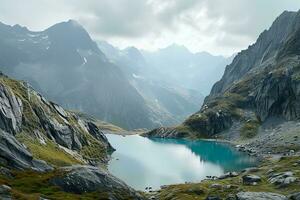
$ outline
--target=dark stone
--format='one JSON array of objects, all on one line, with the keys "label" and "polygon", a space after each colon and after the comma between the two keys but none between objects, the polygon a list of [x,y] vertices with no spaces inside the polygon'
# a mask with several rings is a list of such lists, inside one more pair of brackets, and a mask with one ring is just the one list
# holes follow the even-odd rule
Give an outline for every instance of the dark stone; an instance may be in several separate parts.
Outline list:
[{"label": "dark stone", "polygon": [[105,170],[93,166],[89,166],[75,165],[77,166],[65,167],[61,169],[65,172],[63,176],[53,178],[50,182],[55,185],[61,187],[65,192],[69,192],[73,193],[80,194],[88,192],[93,192],[97,191],[110,193],[114,196],[114,192],[122,193],[131,196],[131,199],[139,200],[144,198],[137,193],[131,188],[126,185],[125,183],[111,175]]},{"label": "dark stone", "polygon": [[217,196],[209,196],[204,200],[222,200]]},{"label": "dark stone", "polygon": [[20,129],[22,121],[22,114],[23,108],[22,101],[13,94],[7,87],[2,84],[0,84],[0,128],[5,131],[9,133],[16,134]]},{"label": "dark stone", "polygon": [[11,188],[9,186],[5,185],[0,185],[0,199],[3,200],[12,200],[11,193]]},{"label": "dark stone", "polygon": [[248,174],[249,175],[245,175],[241,178],[243,179],[243,183],[249,185],[258,184],[256,183],[261,182],[261,178],[260,177],[256,175]]},{"label": "dark stone", "polygon": [[289,199],[292,200],[300,200],[300,192],[295,192],[297,193],[294,193],[290,195],[289,194]]},{"label": "dark stone", "polygon": [[287,198],[283,195],[274,193],[262,192],[241,192],[236,195],[237,199],[238,200],[287,200]]},{"label": "dark stone", "polygon": [[24,147],[22,144],[20,144],[12,134],[7,133],[0,129],[0,158],[6,162],[1,164],[3,164],[9,167],[17,169],[33,169],[39,171],[47,171],[52,169],[52,167],[51,167],[44,162],[36,160],[33,157]]}]

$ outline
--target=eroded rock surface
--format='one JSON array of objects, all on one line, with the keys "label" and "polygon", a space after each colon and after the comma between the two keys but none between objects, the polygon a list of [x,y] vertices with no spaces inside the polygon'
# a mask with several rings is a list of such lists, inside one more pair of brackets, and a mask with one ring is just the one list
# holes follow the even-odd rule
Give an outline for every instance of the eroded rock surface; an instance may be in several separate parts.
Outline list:
[{"label": "eroded rock surface", "polygon": [[132,199],[144,199],[139,194],[125,184],[125,183],[111,175],[107,171],[91,166],[84,166],[79,165],[63,168],[61,169],[67,173],[61,177],[57,177],[51,180],[52,183],[62,188],[64,191],[74,193],[80,194],[88,192],[100,191],[104,193],[108,193],[111,195],[111,199],[117,199],[118,195],[124,195],[131,196]]},{"label": "eroded rock surface", "polygon": [[238,200],[288,200],[286,199],[288,198],[283,195],[278,194],[274,193],[262,192],[241,192],[236,195],[237,199]]},{"label": "eroded rock surface", "polygon": [[34,169],[40,171],[47,171],[52,169],[52,167],[51,167],[45,163],[45,162],[34,159],[31,153],[20,143],[19,143],[13,135],[6,132],[2,130],[0,130],[0,160],[2,165],[8,166],[17,169]]},{"label": "eroded rock surface", "polygon": [[1,117],[0,123],[0,127],[1,129],[14,134],[20,130],[22,121],[22,114],[23,108],[22,101],[12,93],[12,91],[2,84],[0,84],[0,119]]}]

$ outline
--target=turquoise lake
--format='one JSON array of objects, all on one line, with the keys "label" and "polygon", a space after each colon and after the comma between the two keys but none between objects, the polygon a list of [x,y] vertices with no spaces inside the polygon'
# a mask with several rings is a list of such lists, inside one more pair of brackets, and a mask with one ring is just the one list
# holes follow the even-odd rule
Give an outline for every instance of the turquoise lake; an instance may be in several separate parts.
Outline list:
[{"label": "turquoise lake", "polygon": [[213,141],[192,141],[180,139],[151,139],[142,137],[137,135],[127,136],[112,135],[108,133],[107,137],[109,141],[116,150],[113,154],[108,166],[109,171],[114,175],[119,178],[132,187],[138,190],[143,190],[147,187],[151,187],[154,189],[159,189],[161,185],[165,185],[172,184],[190,182],[198,182],[206,178],[206,176],[219,176],[229,171],[239,171],[246,168],[255,166],[257,163],[256,159],[245,154],[237,151],[227,144]]}]

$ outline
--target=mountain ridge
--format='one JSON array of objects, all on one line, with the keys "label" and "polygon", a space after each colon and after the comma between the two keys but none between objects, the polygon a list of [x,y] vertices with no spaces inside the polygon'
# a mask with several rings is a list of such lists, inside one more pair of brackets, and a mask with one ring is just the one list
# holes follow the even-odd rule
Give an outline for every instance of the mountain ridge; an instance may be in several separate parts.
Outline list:
[{"label": "mountain ridge", "polygon": [[95,124],[93,120],[68,111],[64,109],[54,102],[49,101],[36,91],[27,83],[14,80],[2,74],[0,74],[0,147],[0,199],[11,199],[79,199],[78,193],[81,198],[88,198],[100,197],[104,199],[108,196],[113,200],[126,199],[145,199],[142,195],[135,191],[120,180],[113,176],[105,169],[99,166],[106,165],[114,149],[110,144],[104,134],[100,129],[102,125]]},{"label": "mountain ridge", "polygon": [[[0,59],[1,70],[5,73],[14,78],[26,80],[48,98],[57,102],[67,109],[77,110],[86,112],[105,121],[111,122],[128,129],[143,128],[152,128],[158,125],[151,121],[150,110],[146,107],[144,100],[126,78],[119,67],[109,62],[83,27],[73,20],[56,24],[43,31],[33,32],[23,28],[19,29],[8,25],[1,25],[0,30],[0,42],[2,47],[0,51],[3,55]],[[97,111],[94,107],[98,107]]]},{"label": "mountain ridge", "polygon": [[[277,143],[270,139],[265,141],[264,147],[258,139],[271,130],[285,126],[287,123],[296,125],[300,115],[298,102],[299,94],[298,90],[299,84],[299,47],[300,11],[298,12],[285,12],[276,19],[270,28],[262,33],[254,44],[237,54],[232,63],[227,66],[224,74],[221,80],[216,83],[213,87],[210,94],[205,99],[203,105],[200,110],[191,116],[181,125],[175,128],[153,130],[146,135],[154,137],[166,137],[221,138],[233,141],[237,141],[241,140],[250,141],[251,145],[259,151],[265,151],[268,145],[275,147]],[[276,136],[293,134],[295,133],[286,133],[282,129]],[[255,142],[259,144],[255,146]]]},{"label": "mountain ridge", "polygon": [[134,47],[129,47],[121,50],[104,41],[98,42],[99,47],[110,60],[120,67],[130,82],[137,90],[144,99],[153,115],[158,115],[157,119],[161,119],[156,124],[165,125],[175,125],[181,123],[185,118],[196,110],[202,102],[203,98],[199,91],[188,89],[180,86],[180,85],[168,82],[168,79],[159,75],[159,71],[155,71],[151,72],[150,70],[153,66],[149,66],[142,52],[138,49]]}]

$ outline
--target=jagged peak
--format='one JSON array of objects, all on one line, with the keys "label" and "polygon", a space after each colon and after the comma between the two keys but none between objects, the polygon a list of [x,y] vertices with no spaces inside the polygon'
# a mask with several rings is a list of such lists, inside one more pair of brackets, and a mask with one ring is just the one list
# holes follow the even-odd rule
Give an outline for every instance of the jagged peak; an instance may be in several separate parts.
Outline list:
[{"label": "jagged peak", "polygon": [[23,32],[29,32],[28,28],[24,26],[18,25],[20,24],[15,24],[12,28],[15,30]]},{"label": "jagged peak", "polygon": [[47,31],[51,30],[56,29],[54,30],[59,29],[73,29],[82,30],[86,31],[85,30],[82,25],[78,22],[76,20],[70,19],[71,20],[60,22],[61,23],[57,23],[46,29],[46,31],[49,30]]},{"label": "jagged peak", "polygon": [[140,53],[139,49],[135,48],[137,47],[131,46],[126,48],[122,51],[125,51],[130,54],[133,55],[137,55],[142,56],[141,51]]}]

